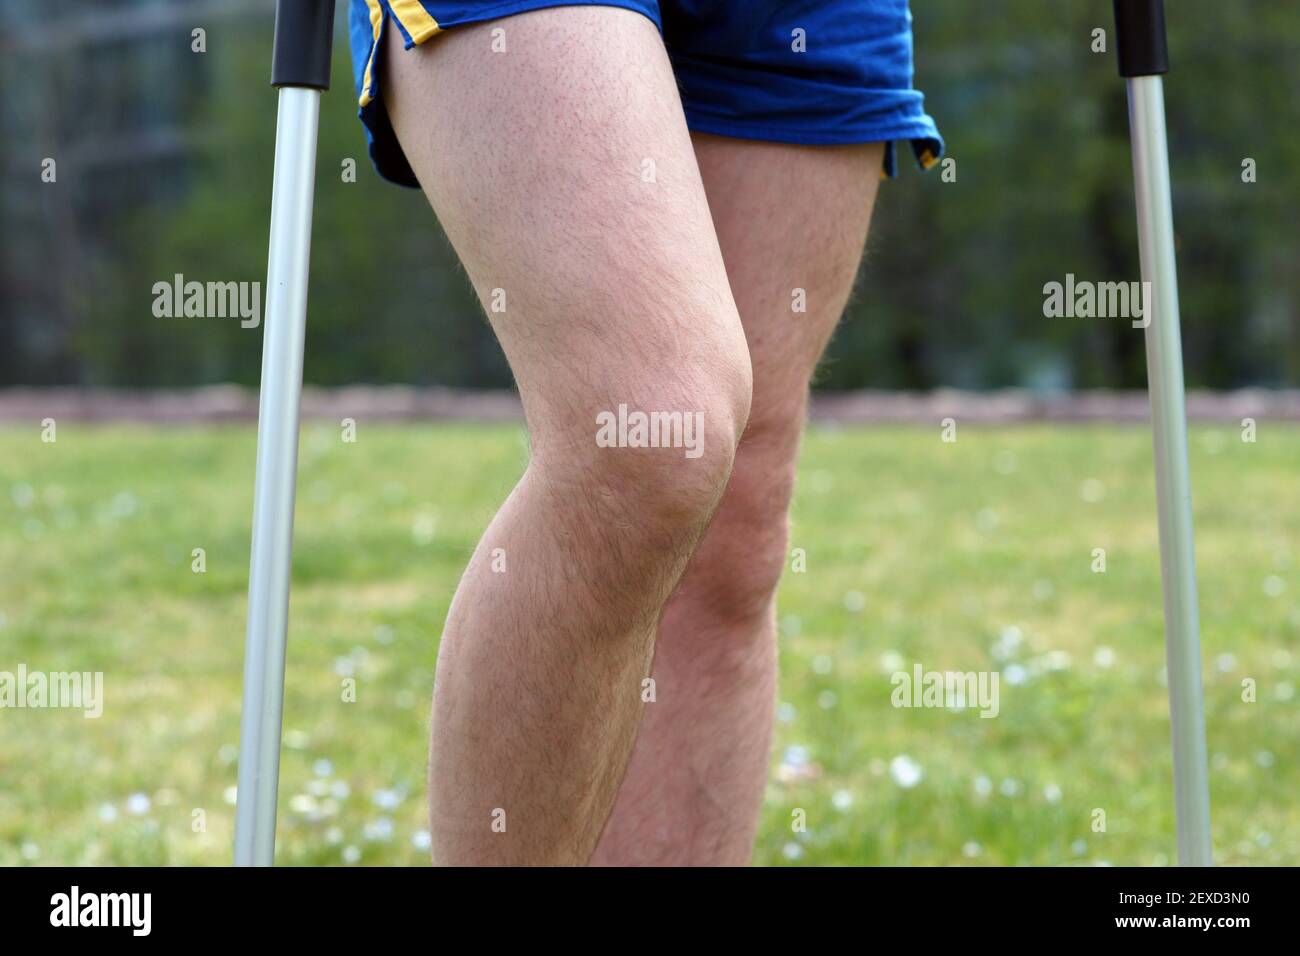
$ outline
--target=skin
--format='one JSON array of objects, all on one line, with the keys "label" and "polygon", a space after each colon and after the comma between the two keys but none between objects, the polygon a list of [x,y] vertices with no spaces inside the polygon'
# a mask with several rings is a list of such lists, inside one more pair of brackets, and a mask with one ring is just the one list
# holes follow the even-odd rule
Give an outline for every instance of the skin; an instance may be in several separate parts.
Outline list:
[{"label": "skin", "polygon": [[[750,855],[769,755],[775,683],[774,592],[786,555],[786,518],[809,378],[851,290],[877,184],[881,146],[807,148],[689,135],[662,40],[649,20],[629,11],[593,6],[546,9],[449,31],[405,53],[390,29],[383,81],[385,102],[404,150],[480,298],[514,372],[527,418],[532,453],[526,472],[486,531],[452,601],[439,653],[430,750],[430,818],[433,861],[441,864],[744,863]],[[688,459],[681,448],[599,447],[596,416],[620,406],[703,415],[703,454]],[[509,53],[491,53],[491,29],[505,26]],[[807,312],[791,311],[794,288],[806,289]],[[655,702],[642,701],[653,673]]]},{"label": "skin", "polygon": [[[646,709],[631,764],[593,862],[614,865],[744,865],[750,858],[769,767],[777,678],[775,592],[782,570],[790,564],[788,513],[806,412],[809,380],[853,289],[878,184],[884,146],[808,147],[696,135],[695,145],[712,214],[750,348],[754,384],[752,406],[723,502],[663,617],[654,661],[657,701]],[[792,311],[792,290],[805,289],[807,312]]]}]

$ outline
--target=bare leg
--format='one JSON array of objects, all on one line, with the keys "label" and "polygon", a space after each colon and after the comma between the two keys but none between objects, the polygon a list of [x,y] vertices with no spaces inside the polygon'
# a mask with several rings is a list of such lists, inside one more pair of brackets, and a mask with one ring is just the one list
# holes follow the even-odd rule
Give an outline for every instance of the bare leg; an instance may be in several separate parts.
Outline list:
[{"label": "bare leg", "polygon": [[[695,136],[696,148],[712,214],[751,351],[754,385],[752,409],[722,505],[664,615],[654,665],[657,701],[647,706],[634,754],[612,815],[593,862],[610,864],[741,865],[749,860],[767,776],[776,685],[775,590],[787,556],[787,516],[810,376],[848,299],[860,259],[875,197],[883,146],[801,147]],[[805,291],[807,312],[795,311],[797,288]]]},{"label": "bare leg", "polygon": [[[411,52],[388,48],[387,102],[400,140],[485,306],[519,383],[533,452],[526,474],[487,530],[463,578],[444,629],[434,694],[429,791],[435,863],[586,863],[606,821],[634,741],[660,613],[722,496],[748,410],[751,383],[748,356],[666,54],[653,24],[632,12],[600,6],[541,10],[475,27],[456,28]],[[703,455],[691,459],[679,448],[597,447],[597,416],[624,403],[636,409],[702,413]],[[490,29],[506,26],[509,53],[492,53]],[[653,183],[642,178],[647,158],[656,164]]]}]

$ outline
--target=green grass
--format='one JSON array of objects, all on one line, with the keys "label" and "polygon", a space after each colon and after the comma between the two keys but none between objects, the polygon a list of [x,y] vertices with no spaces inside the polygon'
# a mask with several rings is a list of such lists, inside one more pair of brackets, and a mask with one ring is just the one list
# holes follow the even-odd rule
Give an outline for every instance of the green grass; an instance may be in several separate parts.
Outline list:
[{"label": "green grass", "polygon": [[[941,443],[938,428],[815,429],[805,445],[791,544],[806,551],[806,572],[786,574],[781,593],[781,710],[773,769],[755,861],[765,864],[1167,864],[1174,841],[1151,453],[1145,429],[1121,427],[962,428],[957,443]],[[106,710],[98,720],[67,710],[0,710],[0,863],[221,864],[230,861],[254,452],[252,428],[60,427],[56,444],[42,444],[37,427],[0,429],[0,669],[104,671]],[[440,624],[470,548],[524,465],[525,441],[516,427],[362,426],[357,444],[342,444],[336,429],[310,426],[302,441],[277,859],[293,864],[420,864],[428,700]],[[1300,726],[1295,689],[1300,629],[1296,429],[1265,424],[1257,444],[1242,443],[1234,429],[1197,429],[1192,437],[1215,849],[1223,864],[1300,863]],[[1000,714],[891,707],[890,672],[919,662],[928,670],[999,670]],[[342,677],[357,678],[357,702],[341,701]],[[191,571],[192,549],[206,549],[206,574]],[[1093,548],[1106,549],[1106,573],[1092,572]],[[920,781],[900,786],[904,766],[920,768]],[[806,811],[806,832],[791,831],[794,810]],[[1255,680],[1256,702],[1242,701],[1244,679]]]}]

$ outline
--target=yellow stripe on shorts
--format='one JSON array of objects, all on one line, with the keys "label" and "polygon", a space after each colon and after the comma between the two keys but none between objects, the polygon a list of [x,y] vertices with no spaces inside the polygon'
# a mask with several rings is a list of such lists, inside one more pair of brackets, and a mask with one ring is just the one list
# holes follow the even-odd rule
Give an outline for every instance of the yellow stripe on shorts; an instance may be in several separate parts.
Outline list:
[{"label": "yellow stripe on shorts", "polygon": [[389,0],[389,7],[410,36],[413,43],[418,45],[440,31],[440,27],[418,0]]},{"label": "yellow stripe on shorts", "polygon": [[383,14],[378,0],[366,0],[370,13],[370,19],[372,27],[372,47],[364,70],[362,87],[359,105],[364,108],[372,99],[371,90],[374,63],[378,45]]}]

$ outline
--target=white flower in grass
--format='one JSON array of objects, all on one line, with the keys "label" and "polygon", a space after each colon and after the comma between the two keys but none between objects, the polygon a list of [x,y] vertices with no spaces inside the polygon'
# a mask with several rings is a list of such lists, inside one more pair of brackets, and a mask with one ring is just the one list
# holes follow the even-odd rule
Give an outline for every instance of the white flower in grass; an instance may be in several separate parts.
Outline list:
[{"label": "white flower in grass", "polygon": [[796,719],[797,713],[797,709],[791,704],[787,702],[783,702],[778,705],[776,713],[777,719],[780,723],[790,724]]},{"label": "white flower in grass", "polygon": [[398,789],[380,789],[373,792],[372,797],[372,802],[381,809],[390,811],[395,809],[402,803],[404,796]]},{"label": "white flower in grass", "polygon": [[833,709],[837,705],[838,697],[834,691],[828,690],[824,690],[819,693],[817,700],[818,706],[825,710]]},{"label": "white flower in grass", "polygon": [[826,675],[831,673],[833,666],[833,660],[829,655],[823,654],[819,654],[812,660],[812,668],[814,672],[820,675]]},{"label": "white flower in grass", "polygon": [[411,532],[413,540],[417,545],[426,546],[434,541],[436,526],[434,516],[423,512],[415,518],[412,524]]},{"label": "white flower in grass", "polygon": [[301,815],[308,816],[315,813],[318,805],[316,799],[309,794],[295,794],[290,801],[290,808],[291,812]]},{"label": "white flower in grass", "polygon": [[1013,663],[1007,666],[1003,669],[1003,678],[1008,685],[1017,686],[1025,684],[1028,680],[1029,676],[1029,671],[1022,665]]},{"label": "white flower in grass", "polygon": [[1060,787],[1054,783],[1048,783],[1043,790],[1044,798],[1050,803],[1058,803],[1062,797],[1062,792]]},{"label": "white flower in grass", "polygon": [[880,658],[880,667],[883,672],[891,674],[898,672],[904,669],[906,662],[902,655],[896,651],[891,650],[883,653]]},{"label": "white flower in grass", "polygon": [[922,766],[907,754],[900,754],[892,759],[889,766],[891,778],[895,784],[905,789],[909,789],[915,786],[922,780],[924,773]]},{"label": "white flower in grass", "polygon": [[1114,650],[1107,646],[1101,646],[1095,652],[1093,656],[1093,661],[1096,666],[1103,669],[1107,669],[1114,665],[1116,658]]},{"label": "white flower in grass", "polygon": [[394,831],[392,820],[386,817],[380,817],[365,824],[363,831],[364,838],[371,842],[386,842],[392,839]]},{"label": "white flower in grass", "polygon": [[347,798],[350,794],[350,787],[346,781],[340,780],[333,780],[330,785],[330,795],[336,799],[343,800]]},{"label": "white flower in grass", "polygon": [[333,767],[331,762],[327,759],[322,758],[315,761],[313,765],[313,773],[318,777],[327,778],[333,775]]},{"label": "white flower in grass", "polygon": [[115,805],[106,801],[100,805],[98,809],[98,817],[100,821],[107,824],[115,822],[118,818],[118,811]]},{"label": "white flower in grass", "polygon": [[783,759],[783,763],[793,766],[801,766],[807,763],[809,758],[808,749],[800,745],[791,745],[784,750]]},{"label": "white flower in grass", "polygon": [[785,859],[793,861],[802,858],[804,854],[804,848],[795,842],[787,842],[783,847],[782,853]]},{"label": "white flower in grass", "polygon": [[1237,664],[1237,659],[1232,653],[1221,653],[1216,658],[1215,662],[1217,670],[1222,673],[1228,673],[1234,670]]},{"label": "white flower in grass", "polygon": [[27,841],[22,844],[20,852],[24,860],[30,861],[34,861],[40,858],[41,852],[39,847],[35,842]]},{"label": "white flower in grass", "polygon": [[1281,701],[1288,701],[1294,698],[1295,692],[1294,684],[1289,681],[1282,681],[1276,686],[1274,694],[1276,698]]},{"label": "white flower in grass", "polygon": [[325,834],[325,839],[327,844],[334,845],[341,843],[344,837],[342,829],[336,826],[328,828]]},{"label": "white flower in grass", "polygon": [[234,806],[237,801],[237,787],[234,785],[230,785],[223,790],[223,800],[227,805]]},{"label": "white flower in grass", "polygon": [[837,810],[846,811],[851,807],[854,801],[853,794],[848,790],[844,789],[836,790],[832,797],[832,804]]},{"label": "white flower in grass", "polygon": [[860,591],[854,590],[850,590],[844,594],[842,601],[845,609],[851,613],[859,613],[864,610],[866,603],[865,597]]},{"label": "white flower in grass", "polygon": [[11,485],[11,497],[15,505],[20,509],[25,509],[31,506],[36,497],[34,489],[27,483],[20,482]]},{"label": "white flower in grass", "polygon": [[354,845],[350,845],[343,848],[341,855],[344,862],[348,864],[355,864],[360,861],[362,855],[360,848]]},{"label": "white flower in grass", "polygon": [[1080,496],[1082,500],[1088,503],[1098,503],[1105,497],[1106,491],[1106,487],[1103,482],[1095,478],[1088,478],[1081,483],[1080,490]]},{"label": "white flower in grass", "polygon": [[809,750],[805,747],[798,745],[791,745],[784,751],[781,763],[777,770],[777,779],[784,783],[792,783],[818,779],[821,775],[821,768],[816,764],[812,762]]},{"label": "white flower in grass", "polygon": [[1071,852],[1077,856],[1083,856],[1087,854],[1088,848],[1087,842],[1081,838],[1074,840],[1071,844]]},{"label": "white flower in grass", "polygon": [[1267,750],[1261,750],[1256,755],[1256,763],[1262,768],[1270,768],[1274,766],[1275,760],[1273,753]]},{"label": "white flower in grass", "polygon": [[411,841],[412,845],[416,850],[427,851],[431,849],[431,835],[428,830],[422,829],[416,831],[412,834]]},{"label": "white flower in grass", "polygon": [[138,816],[143,816],[149,812],[151,805],[150,797],[143,793],[138,792],[132,794],[127,798],[126,807],[129,813]]},{"label": "white flower in grass", "polygon": [[999,785],[999,792],[1004,796],[1009,797],[1015,797],[1020,793],[1021,787],[1020,782],[1012,778],[1004,778]]},{"label": "white flower in grass", "polygon": [[788,614],[782,617],[780,627],[781,635],[788,638],[792,638],[798,636],[801,632],[802,623],[801,619],[798,615]]},{"label": "white flower in grass", "polygon": [[993,792],[993,784],[990,778],[983,773],[974,778],[973,785],[976,795],[982,797],[987,797]]},{"label": "white flower in grass", "polygon": [[1066,670],[1071,666],[1072,658],[1068,652],[1061,650],[1052,650],[1043,656],[1043,663],[1046,669],[1052,671]]},{"label": "white flower in grass", "polygon": [[1280,576],[1272,575],[1264,579],[1262,587],[1264,592],[1267,596],[1276,598],[1282,595],[1285,590],[1285,582]]},{"label": "white flower in grass", "polygon": [[1017,655],[1023,643],[1024,638],[1023,633],[1019,627],[1010,625],[1003,628],[991,649],[992,656],[1000,660],[1007,660]]},{"label": "white flower in grass", "polygon": [[968,841],[963,845],[962,850],[963,856],[972,859],[976,858],[982,854],[982,847],[978,842],[972,841]]}]

